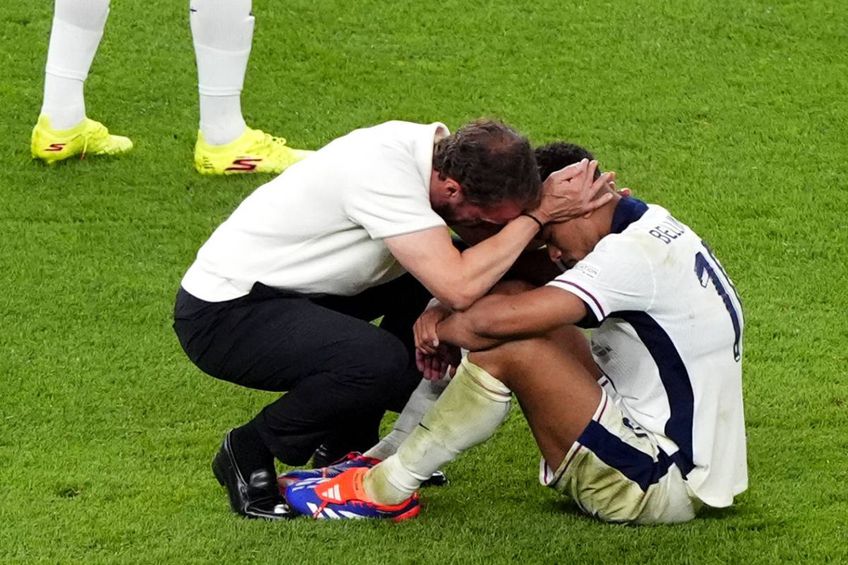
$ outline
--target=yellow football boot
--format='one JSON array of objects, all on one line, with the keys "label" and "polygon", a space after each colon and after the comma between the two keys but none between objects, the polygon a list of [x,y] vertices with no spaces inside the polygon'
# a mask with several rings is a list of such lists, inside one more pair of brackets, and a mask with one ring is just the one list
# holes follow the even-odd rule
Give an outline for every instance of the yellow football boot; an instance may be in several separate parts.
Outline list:
[{"label": "yellow football boot", "polygon": [[31,151],[33,158],[41,159],[48,164],[52,164],[79,155],[81,159],[88,155],[117,155],[125,153],[132,149],[133,145],[132,141],[126,137],[109,134],[108,129],[100,122],[86,118],[75,127],[65,130],[55,130],[51,127],[49,117],[41,114],[32,132],[31,143]]},{"label": "yellow football boot", "polygon": [[271,173],[278,174],[293,164],[303,159],[314,151],[293,149],[287,146],[285,138],[275,137],[260,130],[247,127],[240,137],[225,145],[211,145],[207,143],[199,130],[195,150],[195,167],[200,174],[219,175],[246,173]]}]

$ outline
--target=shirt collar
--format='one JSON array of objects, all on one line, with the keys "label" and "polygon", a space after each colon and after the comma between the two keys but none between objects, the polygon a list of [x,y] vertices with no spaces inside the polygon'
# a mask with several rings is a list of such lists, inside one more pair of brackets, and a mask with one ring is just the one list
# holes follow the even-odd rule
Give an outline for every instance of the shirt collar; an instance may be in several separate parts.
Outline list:
[{"label": "shirt collar", "polygon": [[612,220],[610,233],[622,233],[629,225],[638,220],[647,212],[648,206],[643,201],[630,197],[622,197],[619,201],[614,212]]}]

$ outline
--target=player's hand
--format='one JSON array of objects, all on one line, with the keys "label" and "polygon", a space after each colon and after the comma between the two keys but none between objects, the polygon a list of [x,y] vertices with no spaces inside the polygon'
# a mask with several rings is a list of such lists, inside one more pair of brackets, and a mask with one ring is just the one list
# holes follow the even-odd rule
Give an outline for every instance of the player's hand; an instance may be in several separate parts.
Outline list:
[{"label": "player's hand", "polygon": [[416,349],[415,353],[416,357],[416,364],[423,377],[429,381],[435,381],[441,379],[448,369],[448,364],[437,356],[423,353],[421,350]]},{"label": "player's hand", "polygon": [[451,314],[451,310],[441,304],[437,304],[426,309],[419,317],[414,324],[413,328],[415,348],[425,353],[431,355],[435,354],[439,346],[439,342],[436,328],[439,323]]},{"label": "player's hand", "polygon": [[416,357],[416,364],[425,379],[432,381],[441,380],[447,372],[451,377],[456,373],[456,368],[461,360],[461,350],[457,347],[445,344],[442,344],[435,354],[425,354],[420,350],[416,349],[415,353]]},{"label": "player's hand", "polygon": [[596,160],[589,161],[585,159],[578,163],[571,165],[553,173],[544,181],[542,191],[542,199],[539,207],[529,212],[543,224],[551,222],[562,222],[583,216],[606,204],[613,196],[611,192],[595,198],[598,193],[609,189],[616,175],[612,172],[603,173],[597,180],[593,181],[593,177],[598,164]]}]

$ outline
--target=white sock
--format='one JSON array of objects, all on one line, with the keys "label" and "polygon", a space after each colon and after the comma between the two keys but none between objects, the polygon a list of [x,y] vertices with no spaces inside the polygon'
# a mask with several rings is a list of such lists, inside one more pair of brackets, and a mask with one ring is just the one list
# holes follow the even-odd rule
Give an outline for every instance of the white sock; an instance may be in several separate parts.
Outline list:
[{"label": "white sock", "polygon": [[464,451],[489,438],[508,414],[511,394],[508,388],[481,368],[464,359],[453,379],[431,409],[426,413],[421,422],[398,449],[396,453],[369,471],[365,477],[364,486],[369,498],[381,504],[399,504],[410,496],[432,473]]},{"label": "white sock", "polygon": [[215,145],[223,145],[236,139],[244,132],[246,125],[242,115],[240,98],[252,44],[254,18],[251,13],[251,0],[190,0],[190,23],[193,39],[198,72],[198,86],[200,102],[200,130],[206,142]]},{"label": "white sock", "polygon": [[44,97],[41,113],[49,116],[52,128],[60,130],[69,129],[82,121],[85,117],[84,84],[101,39],[109,10],[109,0],[56,0],[45,71]]},{"label": "white sock", "polygon": [[448,378],[437,381],[429,381],[423,378],[418,386],[413,392],[394,424],[392,431],[373,447],[363,454],[383,461],[393,455],[404,440],[417,426],[424,415],[436,401],[449,382]]}]

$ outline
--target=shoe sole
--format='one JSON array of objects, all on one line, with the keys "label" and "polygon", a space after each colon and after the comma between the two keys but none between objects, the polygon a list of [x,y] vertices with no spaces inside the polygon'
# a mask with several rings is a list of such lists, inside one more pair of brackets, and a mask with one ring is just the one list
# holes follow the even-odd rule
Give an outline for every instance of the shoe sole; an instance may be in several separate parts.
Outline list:
[{"label": "shoe sole", "polygon": [[127,154],[129,150],[110,153],[87,153],[83,154],[79,153],[72,154],[65,157],[51,158],[33,154],[32,159],[43,163],[48,166],[52,167],[63,162],[75,160],[83,160],[87,157],[92,156],[90,157],[120,158]]},{"label": "shoe sole", "polygon": [[415,507],[400,515],[392,518],[392,521],[396,523],[404,521],[418,516],[420,512],[420,505],[416,505]]}]

